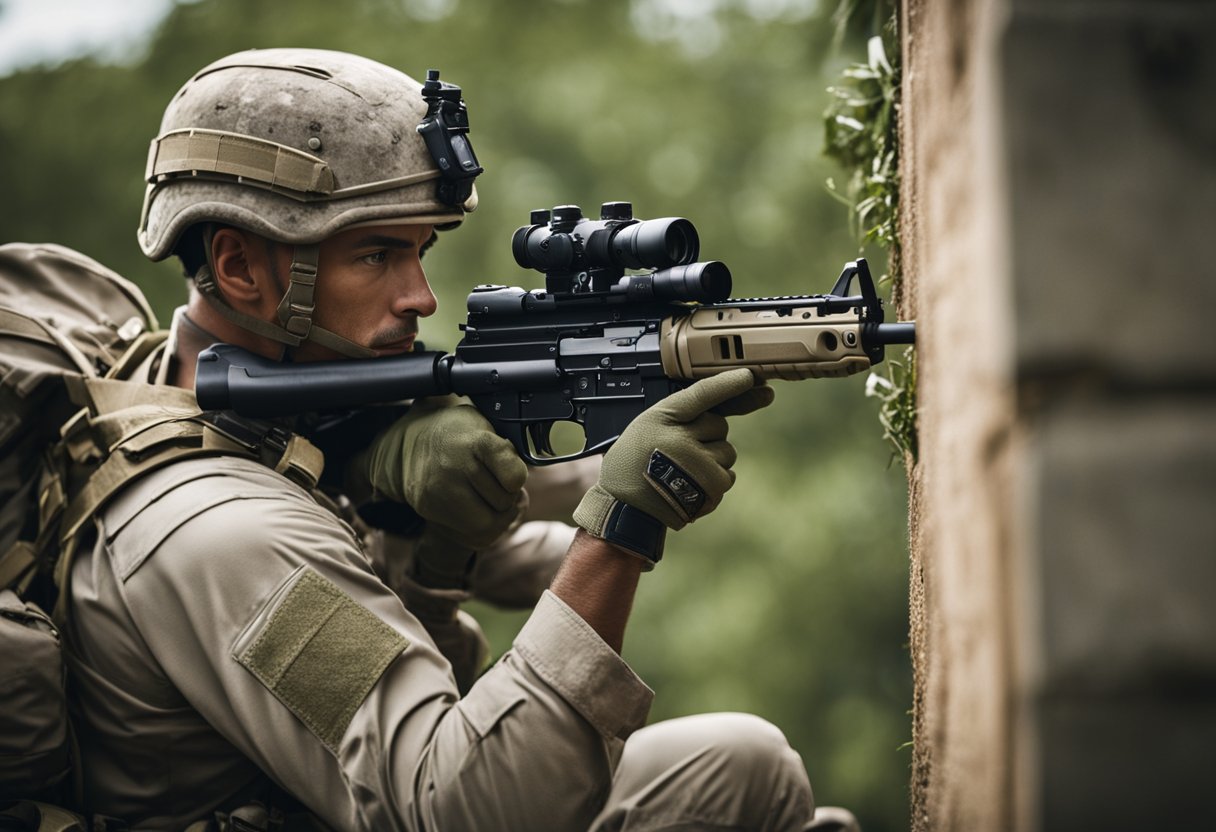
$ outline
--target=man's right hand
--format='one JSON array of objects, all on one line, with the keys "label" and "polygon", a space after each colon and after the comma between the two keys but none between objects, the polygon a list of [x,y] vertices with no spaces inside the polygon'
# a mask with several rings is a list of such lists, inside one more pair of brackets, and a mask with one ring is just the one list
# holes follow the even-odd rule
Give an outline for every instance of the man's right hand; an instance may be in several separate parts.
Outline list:
[{"label": "man's right hand", "polygon": [[633,421],[605,456],[598,483],[586,494],[573,517],[586,531],[652,563],[661,556],[665,528],[677,529],[715,509],[734,482],[735,449],[726,440],[728,428],[725,415],[742,415],[767,406],[773,399],[773,389],[757,381],[749,369],[737,369],[699,381],[653,406]]},{"label": "man's right hand", "polygon": [[363,472],[378,495],[409,504],[427,523],[416,553],[418,577],[430,586],[460,587],[475,552],[489,546],[502,535],[517,518],[523,506],[522,493],[528,470],[508,441],[496,435],[488,422],[471,406],[440,399],[416,401],[409,412],[376,439],[362,461]]}]

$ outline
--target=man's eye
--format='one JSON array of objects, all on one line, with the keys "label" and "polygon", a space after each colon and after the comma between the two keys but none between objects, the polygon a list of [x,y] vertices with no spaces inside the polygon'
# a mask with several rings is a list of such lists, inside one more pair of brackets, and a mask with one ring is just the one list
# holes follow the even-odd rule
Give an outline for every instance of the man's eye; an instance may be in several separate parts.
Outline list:
[{"label": "man's eye", "polygon": [[364,256],[360,258],[366,264],[375,266],[382,265],[387,261],[387,251],[381,250]]}]

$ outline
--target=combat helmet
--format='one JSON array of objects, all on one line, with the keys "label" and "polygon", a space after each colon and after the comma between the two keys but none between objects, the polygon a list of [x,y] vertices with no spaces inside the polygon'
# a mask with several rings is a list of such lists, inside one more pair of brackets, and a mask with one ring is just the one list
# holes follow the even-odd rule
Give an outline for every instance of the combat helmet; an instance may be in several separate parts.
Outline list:
[{"label": "combat helmet", "polygon": [[270,49],[239,52],[200,69],[176,94],[165,111],[158,136],[151,142],[146,171],[147,189],[137,238],[145,255],[158,261],[181,252],[182,245],[199,245],[200,228],[208,259],[210,228],[229,224],[294,247],[289,290],[279,305],[277,326],[238,312],[224,302],[206,264],[195,275],[196,285],[221,314],[243,327],[292,347],[309,339],[348,356],[368,357],[371,351],[312,324],[314,287],[319,242],[352,225],[403,222],[452,227],[477,206],[473,180],[481,170],[464,135],[468,130],[467,114],[458,87],[438,81],[438,72],[430,72],[425,86],[395,69],[356,55],[316,49]]}]

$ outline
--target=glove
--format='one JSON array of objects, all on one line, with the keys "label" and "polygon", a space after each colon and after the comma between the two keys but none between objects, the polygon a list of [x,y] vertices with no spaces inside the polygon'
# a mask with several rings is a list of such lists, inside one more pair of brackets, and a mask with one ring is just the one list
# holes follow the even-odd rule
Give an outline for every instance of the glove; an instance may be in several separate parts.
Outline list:
[{"label": "glove", "polygon": [[773,390],[762,383],[758,385],[750,370],[740,368],[702,380],[652,406],[631,423],[604,457],[598,483],[587,492],[574,514],[575,522],[588,532],[645,559],[651,567],[661,557],[665,529],[676,529],[714,510],[734,482],[735,449],[727,441],[727,415],[743,415],[767,406],[773,399]]},{"label": "glove", "polygon": [[487,421],[472,407],[442,399],[416,401],[409,412],[376,439],[364,457],[363,471],[377,495],[409,504],[427,523],[416,553],[416,574],[420,581],[433,586],[459,586],[476,551],[490,546],[520,515],[527,469],[509,442],[496,435]]}]

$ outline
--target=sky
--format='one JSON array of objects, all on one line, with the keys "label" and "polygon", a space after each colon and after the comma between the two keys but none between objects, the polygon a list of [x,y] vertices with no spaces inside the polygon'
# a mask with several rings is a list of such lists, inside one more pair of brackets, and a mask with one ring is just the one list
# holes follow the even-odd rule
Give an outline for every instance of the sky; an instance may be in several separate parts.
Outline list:
[{"label": "sky", "polygon": [[[172,7],[176,0],[0,0],[0,77],[32,64],[56,64],[88,53],[119,62],[133,53],[137,58],[147,38]],[[712,12],[735,5],[761,20],[783,17],[793,20],[815,12],[822,0],[631,0],[631,12],[640,33],[656,40],[674,40],[692,54],[711,51],[723,35]],[[410,13],[421,19],[431,19],[455,12],[461,0],[401,0]]]},{"label": "sky", "polygon": [[86,54],[96,54],[120,61],[126,53],[140,49],[147,37],[173,6],[173,0],[0,0],[0,76],[24,67],[37,64],[53,64]]}]

